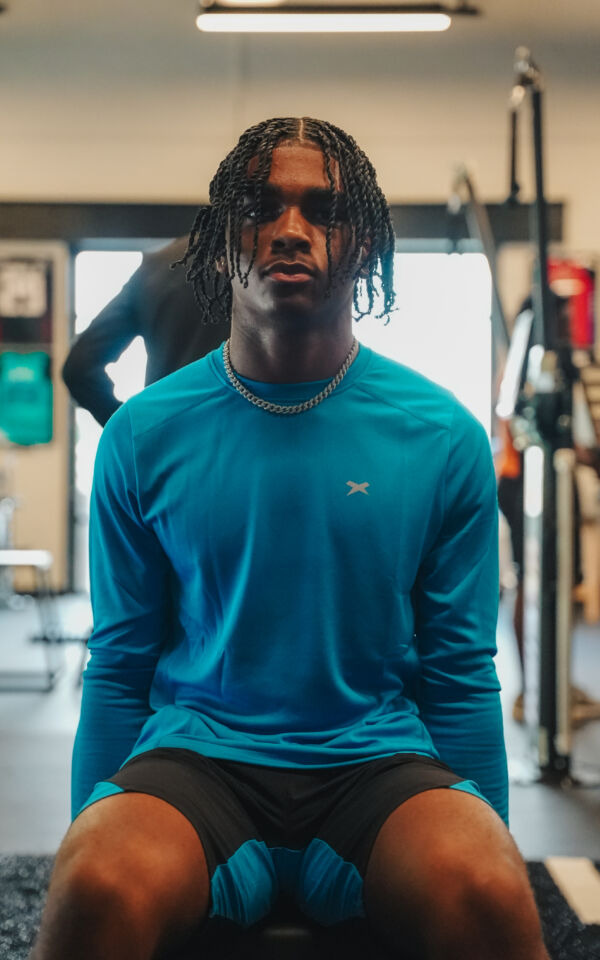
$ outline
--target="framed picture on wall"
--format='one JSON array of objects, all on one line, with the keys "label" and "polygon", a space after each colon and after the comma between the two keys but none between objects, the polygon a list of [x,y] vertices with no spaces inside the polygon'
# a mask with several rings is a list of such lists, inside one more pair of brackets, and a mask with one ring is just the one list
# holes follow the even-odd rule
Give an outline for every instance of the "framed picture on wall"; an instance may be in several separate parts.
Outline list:
[{"label": "framed picture on wall", "polygon": [[52,276],[52,261],[37,257],[0,257],[0,344],[22,345],[31,344],[36,346],[50,344],[52,339],[52,298],[51,294]]}]

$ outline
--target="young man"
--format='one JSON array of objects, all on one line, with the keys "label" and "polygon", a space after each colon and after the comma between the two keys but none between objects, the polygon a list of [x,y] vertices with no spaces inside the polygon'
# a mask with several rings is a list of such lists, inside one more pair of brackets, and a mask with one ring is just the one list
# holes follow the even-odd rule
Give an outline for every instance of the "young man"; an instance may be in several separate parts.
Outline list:
[{"label": "young man", "polygon": [[211,916],[247,927],[268,913],[280,890],[294,896],[308,915],[326,925],[362,916],[399,957],[548,960],[523,863],[506,828],[506,770],[494,653],[498,585],[494,472],[486,433],[451,395],[411,371],[357,346],[352,333],[352,307],[363,279],[372,305],[375,275],[381,277],[386,311],[392,307],[393,234],[388,209],[370,163],[351,137],[327,122],[276,118],[247,130],[211,181],[210,205],[200,210],[184,260],[203,310],[232,313],[231,339],[224,347],[146,389],[112,416],[103,435],[96,464],[92,525],[92,588],[95,623],[74,758],[73,795],[75,820],[58,855],[34,960],[150,959],[187,940]]}]

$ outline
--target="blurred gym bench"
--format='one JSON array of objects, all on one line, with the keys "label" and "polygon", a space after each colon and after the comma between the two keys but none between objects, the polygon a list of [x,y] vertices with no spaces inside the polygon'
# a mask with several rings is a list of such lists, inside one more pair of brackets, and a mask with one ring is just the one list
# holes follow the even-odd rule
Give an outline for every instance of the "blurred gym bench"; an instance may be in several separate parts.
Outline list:
[{"label": "blurred gym bench", "polygon": [[53,561],[52,554],[45,550],[13,549],[0,549],[0,569],[29,568],[34,572],[35,588],[34,600],[38,612],[41,634],[31,639],[44,643],[45,670],[29,671],[14,670],[8,671],[0,671],[0,692],[48,692],[54,688],[62,658],[58,665],[53,652],[61,647],[62,639],[55,604],[55,600],[50,587],[49,573]]}]

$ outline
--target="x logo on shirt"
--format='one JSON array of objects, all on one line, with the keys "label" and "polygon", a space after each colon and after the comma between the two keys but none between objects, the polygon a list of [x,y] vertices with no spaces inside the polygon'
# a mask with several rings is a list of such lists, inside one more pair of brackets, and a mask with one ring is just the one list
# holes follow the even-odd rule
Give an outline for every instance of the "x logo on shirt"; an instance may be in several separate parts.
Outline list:
[{"label": "x logo on shirt", "polygon": [[356,493],[360,492],[368,495],[366,488],[370,486],[369,482],[360,483],[356,483],[352,481],[347,481],[347,485],[351,487],[350,491],[347,495],[349,496]]}]

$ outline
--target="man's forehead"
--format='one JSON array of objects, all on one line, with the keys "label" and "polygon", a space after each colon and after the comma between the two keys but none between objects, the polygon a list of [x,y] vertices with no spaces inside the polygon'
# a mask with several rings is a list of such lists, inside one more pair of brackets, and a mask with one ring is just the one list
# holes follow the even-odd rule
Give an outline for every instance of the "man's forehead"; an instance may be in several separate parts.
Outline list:
[{"label": "man's forehead", "polygon": [[[321,188],[330,189],[325,156],[319,145],[308,141],[282,141],[273,150],[267,183],[279,187],[292,183],[305,188]],[[333,177],[335,189],[341,191],[343,187],[337,159],[332,156],[329,160],[329,168]],[[258,157],[254,156],[248,163],[248,177],[252,178],[258,166]]]}]

